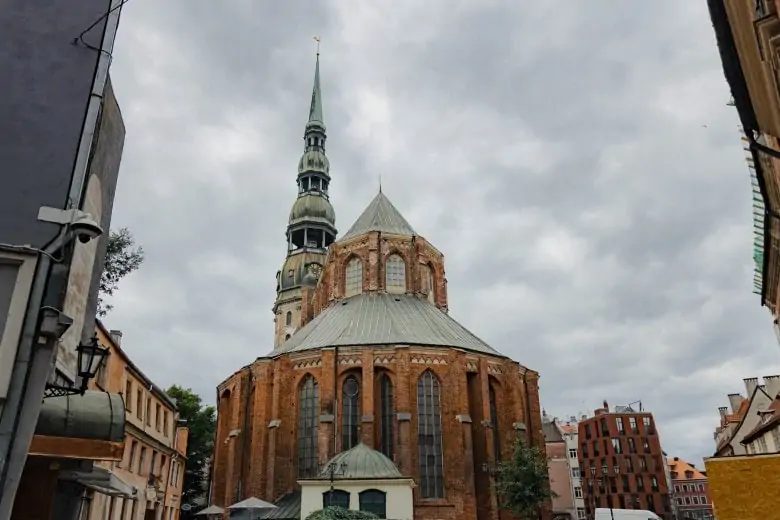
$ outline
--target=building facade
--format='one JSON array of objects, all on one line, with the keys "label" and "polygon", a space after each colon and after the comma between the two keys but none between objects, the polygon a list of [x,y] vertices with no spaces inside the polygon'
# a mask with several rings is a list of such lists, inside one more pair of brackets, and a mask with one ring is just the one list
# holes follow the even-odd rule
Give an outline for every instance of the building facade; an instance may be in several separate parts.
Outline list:
[{"label": "building facade", "polygon": [[764,431],[759,427],[774,414],[771,410],[780,386],[780,376],[764,376],[765,384],[759,384],[759,378],[747,378],[743,380],[747,398],[738,393],[728,394],[729,407],[719,407],[720,421],[714,432],[715,446],[715,457],[747,454],[756,449],[752,442],[758,439],[755,435],[756,431]]},{"label": "building facade", "polygon": [[780,62],[779,45],[776,36],[780,27],[778,12],[779,0],[707,0],[725,75],[732,94],[732,104],[737,110],[741,125],[740,130],[747,154],[753,189],[754,223],[754,246],[753,255],[755,262],[754,286],[762,305],[766,306],[772,315],[776,333],[780,333],[778,315],[780,300],[780,179],[780,93],[776,72]]},{"label": "building facade", "polygon": [[713,520],[714,516],[712,501],[710,497],[708,480],[705,473],[697,468],[692,464],[678,457],[673,457],[668,463],[673,488],[672,495],[677,511],[677,520]]},{"label": "building facade", "polygon": [[86,495],[88,511],[87,520],[178,520],[180,511],[188,434],[188,429],[180,424],[176,404],[135,365],[122,347],[122,332],[117,330],[107,331],[99,320],[96,326],[97,336],[101,345],[108,349],[109,353],[91,385],[95,391],[120,393],[123,397],[125,420],[125,436],[124,449],[120,460],[97,463],[100,467],[111,471],[135,491],[132,497],[107,495],[91,492]]},{"label": "building facade", "polygon": [[596,508],[636,509],[653,511],[664,519],[672,520],[673,516],[664,460],[659,435],[652,414],[641,409],[636,410],[630,406],[619,406],[612,410],[605,401],[603,407],[595,411],[594,416],[580,421],[578,427],[580,472],[584,482],[583,493],[587,517],[592,519]]},{"label": "building facade", "polygon": [[548,466],[548,472],[550,483],[550,488],[555,494],[552,500],[552,514],[553,520],[573,520],[577,518],[571,466],[569,461],[567,445],[561,431],[556,423],[554,418],[550,418],[543,412],[542,422]]},{"label": "building facade", "polygon": [[[303,158],[298,167],[298,193],[288,228],[288,258],[281,273],[275,309],[277,322],[273,351],[237,371],[218,386],[218,421],[210,503],[223,508],[251,496],[278,503],[274,518],[301,516],[300,483],[317,476],[333,457],[362,443],[392,461],[404,479],[413,479],[412,505],[415,519],[488,519],[507,515],[499,510],[492,475],[496,462],[511,456],[516,437],[543,448],[537,373],[497,352],[449,316],[444,257],[430,242],[416,232],[381,190],[346,233],[335,241],[335,215],[323,194],[328,183],[318,61]],[[304,245],[299,247],[300,225],[304,225]],[[316,223],[321,233],[312,233]]]}]

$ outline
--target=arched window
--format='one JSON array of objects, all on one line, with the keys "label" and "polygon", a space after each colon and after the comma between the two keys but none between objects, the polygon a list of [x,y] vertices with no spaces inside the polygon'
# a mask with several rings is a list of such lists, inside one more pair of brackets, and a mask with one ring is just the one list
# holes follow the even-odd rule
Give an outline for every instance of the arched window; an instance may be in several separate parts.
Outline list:
[{"label": "arched window", "polygon": [[433,271],[430,265],[424,264],[420,266],[421,278],[421,292],[426,293],[428,301],[435,304],[435,299],[434,278]]},{"label": "arched window", "polygon": [[341,507],[345,509],[349,509],[350,497],[350,493],[346,491],[336,489],[334,490],[329,490],[323,493],[323,507],[336,506]]},{"label": "arched window", "polygon": [[359,493],[359,510],[373,513],[382,519],[386,518],[386,493],[382,491],[373,489],[368,489]]},{"label": "arched window", "polygon": [[431,371],[427,370],[419,379],[417,385],[418,437],[419,469],[420,475],[420,490],[422,498],[444,498],[442,433],[440,401],[440,385],[438,380]]},{"label": "arched window", "polygon": [[358,444],[359,440],[360,400],[360,386],[356,376],[350,375],[344,381],[342,385],[342,414],[341,421],[342,443],[342,450],[347,450]]},{"label": "arched window", "polygon": [[292,312],[290,311],[289,310],[286,314],[286,326],[291,326],[292,322]]},{"label": "arched window", "polygon": [[390,377],[385,373],[379,374],[379,404],[378,408],[380,413],[379,418],[380,419],[379,432],[380,436],[379,441],[380,451],[385,455],[392,460],[394,456],[394,405],[393,386]]},{"label": "arched window", "polygon": [[495,461],[501,461],[501,448],[498,419],[496,396],[494,385],[490,383],[489,388],[489,396],[490,418],[493,434],[493,442],[495,454]]},{"label": "arched window", "polygon": [[385,267],[386,279],[385,288],[388,293],[393,293],[397,294],[406,292],[406,284],[405,263],[399,254],[394,254],[387,258]]},{"label": "arched window", "polygon": [[319,414],[318,384],[312,375],[307,375],[301,384],[299,392],[298,415],[298,477],[305,478],[316,476],[318,467],[317,440],[318,412]]},{"label": "arched window", "polygon": [[362,293],[363,285],[363,264],[361,259],[357,257],[353,257],[347,265],[345,279],[345,297],[347,297]]}]

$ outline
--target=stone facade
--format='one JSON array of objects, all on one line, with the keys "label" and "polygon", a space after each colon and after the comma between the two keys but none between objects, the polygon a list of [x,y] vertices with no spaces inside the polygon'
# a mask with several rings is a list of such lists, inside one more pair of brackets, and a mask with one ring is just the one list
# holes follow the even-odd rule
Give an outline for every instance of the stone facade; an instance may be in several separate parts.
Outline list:
[{"label": "stone facade", "polygon": [[445,498],[440,500],[422,500],[415,489],[415,519],[444,518],[453,519],[498,518],[495,498],[488,473],[482,465],[494,460],[492,425],[489,420],[488,398],[489,384],[496,390],[501,457],[505,460],[511,456],[512,440],[519,432],[534,444],[543,447],[538,390],[538,374],[508,359],[443,348],[429,348],[395,345],[379,348],[336,348],[259,360],[236,373],[219,386],[219,415],[211,502],[224,507],[236,502],[240,496],[255,496],[274,501],[297,486],[296,458],[298,385],[307,373],[315,377],[319,385],[320,411],[318,459],[323,464],[342,449],[334,440],[333,405],[339,383],[349,374],[357,374],[363,387],[361,441],[376,449],[374,378],[381,372],[388,373],[394,382],[397,417],[395,462],[403,474],[418,479],[416,384],[419,377],[430,369],[446,389],[441,396],[445,483]]}]

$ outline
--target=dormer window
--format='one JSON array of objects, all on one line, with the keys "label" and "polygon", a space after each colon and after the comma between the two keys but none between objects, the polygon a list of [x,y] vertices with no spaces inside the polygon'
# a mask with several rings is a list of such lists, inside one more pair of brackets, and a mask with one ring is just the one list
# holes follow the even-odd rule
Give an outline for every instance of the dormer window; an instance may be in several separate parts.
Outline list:
[{"label": "dormer window", "polygon": [[388,293],[398,294],[402,294],[406,292],[405,262],[399,254],[394,254],[387,258],[385,269],[386,273],[386,279],[385,288]]}]

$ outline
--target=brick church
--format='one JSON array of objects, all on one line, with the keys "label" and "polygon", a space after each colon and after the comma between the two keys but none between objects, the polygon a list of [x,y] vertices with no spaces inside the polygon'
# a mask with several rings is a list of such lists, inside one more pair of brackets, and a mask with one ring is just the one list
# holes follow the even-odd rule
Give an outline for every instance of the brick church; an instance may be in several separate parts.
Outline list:
[{"label": "brick church", "polygon": [[[298,519],[301,514],[301,482],[330,478],[330,493],[338,490],[338,473],[364,471],[359,478],[369,478],[370,469],[336,467],[327,463],[347,450],[375,453],[378,463],[389,465],[408,481],[414,519],[488,520],[509,517],[499,509],[490,472],[497,461],[509,459],[517,435],[544,449],[538,391],[538,374],[496,351],[449,316],[444,256],[433,244],[417,233],[381,190],[345,234],[339,236],[328,192],[331,179],[325,150],[326,130],[323,117],[318,54],[309,116],[304,135],[305,150],[298,164],[298,194],[288,219],[286,260],[277,275],[274,348],[218,385],[218,422],[211,487],[211,504],[225,508],[251,496],[275,503],[279,507],[261,514],[261,518]],[[372,510],[383,516],[385,495],[380,479],[371,489]],[[356,455],[343,460],[366,459]]]}]

